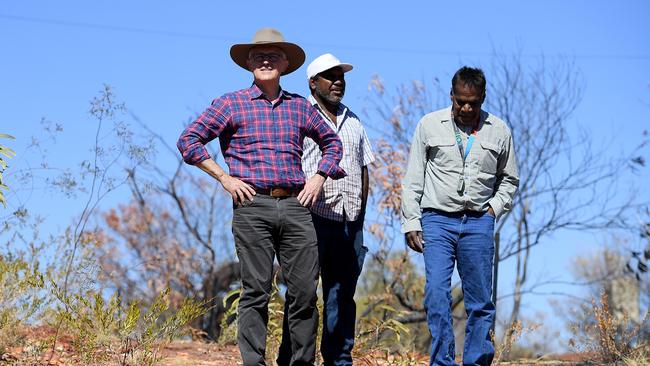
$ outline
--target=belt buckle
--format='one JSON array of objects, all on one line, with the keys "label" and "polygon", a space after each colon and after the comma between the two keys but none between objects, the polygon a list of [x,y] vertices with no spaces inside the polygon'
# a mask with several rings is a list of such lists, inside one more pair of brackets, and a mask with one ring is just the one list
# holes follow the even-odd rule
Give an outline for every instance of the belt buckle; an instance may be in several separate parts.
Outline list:
[{"label": "belt buckle", "polygon": [[270,196],[278,198],[287,197],[291,194],[290,193],[289,189],[280,187],[276,187],[278,188],[271,188],[270,192]]}]

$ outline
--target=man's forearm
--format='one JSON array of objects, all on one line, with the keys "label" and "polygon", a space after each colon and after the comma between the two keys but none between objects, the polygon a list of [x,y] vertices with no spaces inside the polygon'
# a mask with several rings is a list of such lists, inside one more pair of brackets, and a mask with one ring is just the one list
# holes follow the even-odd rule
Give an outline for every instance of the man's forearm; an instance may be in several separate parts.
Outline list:
[{"label": "man's forearm", "polygon": [[213,159],[209,158],[196,164],[196,166],[217,180],[217,181],[222,182],[223,177],[227,175],[227,174]]},{"label": "man's forearm", "polygon": [[235,203],[243,203],[252,200],[252,198],[256,193],[252,186],[240,180],[229,175],[212,159],[205,159],[195,165],[221,183],[222,186],[232,197]]}]

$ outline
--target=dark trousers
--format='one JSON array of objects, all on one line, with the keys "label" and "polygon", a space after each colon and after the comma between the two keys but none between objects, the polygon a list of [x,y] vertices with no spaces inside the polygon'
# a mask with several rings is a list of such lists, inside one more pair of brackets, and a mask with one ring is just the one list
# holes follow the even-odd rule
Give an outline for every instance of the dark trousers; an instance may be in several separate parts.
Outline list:
[{"label": "dark trousers", "polygon": [[272,288],[273,262],[276,255],[281,266],[287,289],[287,310],[285,314],[291,339],[292,358],[291,365],[313,365],[315,358],[315,349],[318,314],[316,306],[317,297],[316,292],[318,280],[318,252],[315,232],[309,210],[301,205],[295,197],[277,198],[257,194],[252,202],[235,206],[233,217],[233,231],[237,253],[241,266],[242,290],[239,305],[238,328],[238,342],[244,366],[265,365],[265,352],[268,317],[268,304]]},{"label": "dark trousers", "polygon": [[451,278],[456,263],[461,280],[467,318],[463,356],[463,366],[487,366],[491,364],[494,354],[494,348],[490,336],[490,330],[495,314],[495,307],[491,299],[493,258],[494,254],[494,218],[486,213],[446,213],[439,211],[426,210],[422,216],[422,223],[424,243],[424,259],[426,275],[425,294],[425,304],[428,326],[432,337],[430,365],[438,365],[451,366],[455,365],[455,351],[451,309]]},{"label": "dark trousers", "polygon": [[[363,219],[352,222],[340,222],[327,219],[312,214],[318,240],[319,255],[324,303],[322,325],[321,355],[325,366],[338,365],[336,366],[352,365],[352,359],[351,354],[354,344],[356,313],[356,305],[354,299],[355,290],[367,250],[363,243]],[[283,336],[278,359],[278,366],[284,366],[291,365],[290,361],[292,353],[290,347],[293,336],[287,329],[288,324],[285,317]]]}]

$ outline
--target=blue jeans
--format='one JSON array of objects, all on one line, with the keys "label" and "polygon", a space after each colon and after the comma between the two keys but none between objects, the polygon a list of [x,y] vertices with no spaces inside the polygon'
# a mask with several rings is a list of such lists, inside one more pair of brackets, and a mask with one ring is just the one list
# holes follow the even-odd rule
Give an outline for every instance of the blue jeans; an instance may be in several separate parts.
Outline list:
[{"label": "blue jeans", "polygon": [[428,326],[432,337],[430,365],[455,365],[455,350],[451,308],[451,279],[455,262],[461,279],[467,318],[463,356],[463,365],[490,365],[494,355],[494,348],[490,338],[490,329],[494,319],[495,307],[491,300],[492,276],[492,269],[494,253],[494,217],[486,213],[446,213],[435,210],[424,210],[422,218],[424,245],[424,260],[426,273],[425,302]]},{"label": "blue jeans", "polygon": [[[352,359],[351,354],[354,344],[356,313],[356,304],[353,298],[367,249],[363,244],[363,220],[340,222],[330,220],[314,214],[312,216],[318,243],[324,305],[322,323],[322,337],[320,350],[325,366],[345,366],[352,365]],[[291,345],[289,333],[283,330],[283,337],[277,362],[281,366],[287,366],[291,357]]]}]

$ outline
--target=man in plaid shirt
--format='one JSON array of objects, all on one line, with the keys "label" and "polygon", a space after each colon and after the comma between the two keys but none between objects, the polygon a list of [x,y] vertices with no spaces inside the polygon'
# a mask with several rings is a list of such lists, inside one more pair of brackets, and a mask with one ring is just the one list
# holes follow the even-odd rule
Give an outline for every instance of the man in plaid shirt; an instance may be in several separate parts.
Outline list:
[{"label": "man in plaid shirt", "polygon": [[[337,180],[347,174],[338,164],[342,156],[342,144],[336,134],[306,99],[281,89],[279,83],[280,77],[298,69],[305,60],[304,51],[297,45],[286,42],[277,30],[266,28],[258,31],[250,44],[236,44],[230,48],[231,58],[240,66],[252,72],[254,79],[252,87],[218,97],[181,135],[178,141],[178,147],[186,163],[195,165],[220,182],[232,197],[234,205],[233,232],[240,267],[242,290],[239,302],[238,329],[238,342],[244,366],[265,365],[265,353],[269,297],[272,291],[273,263],[276,254],[288,289],[286,295],[288,326],[292,341],[293,356],[290,360],[290,365],[313,365],[315,358],[315,344],[318,319],[316,290],[318,281],[318,250],[315,232],[308,206],[315,203],[327,176]],[[317,167],[306,181],[301,164],[304,137],[314,140],[322,151]],[[208,155],[205,144],[218,137],[229,175]]]},{"label": "man in plaid shirt", "polygon": [[[349,175],[339,180],[327,180],[320,195],[311,208],[314,225],[317,233],[324,304],[321,349],[324,365],[352,365],[351,352],[354,344],[356,305],[353,298],[367,249],[363,244],[363,227],[368,190],[368,165],[375,160],[370,143],[363,126],[355,114],[341,103],[345,90],[344,74],[353,68],[352,64],[342,63],[332,54],[324,54],[314,60],[306,69],[311,93],[309,100],[341,139],[343,146],[343,157],[340,164]],[[322,154],[314,140],[305,139],[304,143],[303,168],[306,175],[313,175],[318,169],[318,164]],[[287,331],[287,321],[278,359],[278,366],[290,365],[292,333]]]}]

